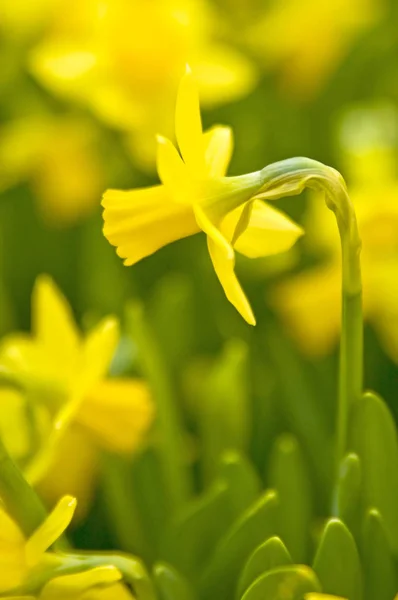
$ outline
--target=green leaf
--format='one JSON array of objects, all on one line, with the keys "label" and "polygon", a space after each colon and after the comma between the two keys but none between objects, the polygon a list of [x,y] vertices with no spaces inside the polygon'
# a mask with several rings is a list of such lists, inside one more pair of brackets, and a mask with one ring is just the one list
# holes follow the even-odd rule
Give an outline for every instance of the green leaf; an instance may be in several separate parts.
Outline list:
[{"label": "green leaf", "polygon": [[153,569],[153,577],[157,591],[159,596],[159,600],[195,600],[195,595],[188,582],[176,569],[165,563],[156,563]]},{"label": "green leaf", "polygon": [[250,396],[248,390],[248,347],[242,340],[233,340],[226,344],[222,355],[215,364],[203,387],[199,419],[200,423],[202,444],[202,462],[205,481],[214,478],[216,468],[221,455],[227,450],[238,450],[244,452],[247,448],[249,440],[251,427],[251,411]]},{"label": "green leaf", "polygon": [[391,600],[396,593],[398,588],[395,567],[391,549],[386,534],[381,515],[376,509],[370,509],[365,517],[363,534],[362,549],[364,571],[365,593],[365,600]]},{"label": "green leaf", "polygon": [[394,552],[398,554],[398,448],[396,428],[393,418],[387,406],[379,397],[372,393],[366,393],[361,400],[354,406],[350,424],[350,449],[357,453],[361,461],[362,467],[364,509],[374,508],[378,509],[383,517],[389,542]]},{"label": "green leaf", "polygon": [[360,526],[360,506],[361,484],[362,479],[361,472],[361,462],[358,456],[354,453],[350,453],[345,456],[340,467],[339,478],[337,486],[333,514],[342,520],[353,533],[358,534]]},{"label": "green leaf", "polygon": [[233,596],[239,573],[252,552],[260,543],[276,534],[277,524],[277,513],[278,499],[275,491],[271,490],[264,493],[262,497],[239,519],[234,524],[228,532],[220,541],[216,548],[211,563],[204,573],[201,583],[201,596],[207,600],[214,597],[218,600],[229,599]]},{"label": "green leaf", "polygon": [[228,502],[230,509],[232,515],[236,518],[252,504],[259,497],[262,487],[260,479],[251,463],[246,458],[235,451],[227,451],[222,455],[218,472],[220,479],[226,482],[228,489]]},{"label": "green leaf", "polygon": [[289,550],[295,562],[303,562],[307,559],[308,553],[310,524],[312,512],[312,505],[310,487],[310,483],[303,458],[297,440],[287,433],[278,439],[271,458],[270,469],[270,486],[277,491],[279,500],[279,534]]},{"label": "green leaf", "polygon": [[362,600],[362,578],[360,561],[356,545],[352,535],[342,521],[335,519],[330,519],[326,525],[317,550],[313,567],[322,585],[322,589],[325,593],[338,595],[349,598],[349,600]]},{"label": "green leaf", "polygon": [[250,587],[243,596],[241,600],[302,600],[304,594],[311,592],[317,592],[322,590],[314,572],[308,567],[304,565],[293,565],[291,566],[283,567],[272,570],[257,579]]},{"label": "green leaf", "polygon": [[245,592],[256,579],[268,571],[277,567],[289,565],[294,563],[288,551],[280,538],[275,536],[271,538],[256,548],[249,558],[241,574],[238,585],[236,597],[241,598]]},{"label": "green leaf", "polygon": [[166,529],[163,541],[161,545],[161,557],[165,559],[178,567],[187,577],[194,579],[207,561],[212,550],[222,535],[228,528],[232,521],[228,508],[228,494],[226,482],[218,482],[201,496],[192,501],[174,518]]}]

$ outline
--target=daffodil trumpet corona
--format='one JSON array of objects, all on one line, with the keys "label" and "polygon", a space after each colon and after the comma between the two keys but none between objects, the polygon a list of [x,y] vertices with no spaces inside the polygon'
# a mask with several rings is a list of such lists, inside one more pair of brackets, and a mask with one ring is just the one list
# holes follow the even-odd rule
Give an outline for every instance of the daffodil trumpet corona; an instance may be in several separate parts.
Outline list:
[{"label": "daffodil trumpet corona", "polygon": [[175,118],[175,130],[179,151],[168,139],[159,136],[157,165],[161,185],[129,191],[107,190],[103,199],[104,234],[128,267],[171,242],[203,231],[206,235],[209,253],[216,273],[228,299],[249,324],[255,325],[255,317],[235,274],[235,250],[251,258],[275,254],[288,250],[303,233],[302,229],[282,213],[264,201],[299,194],[307,187],[324,191],[327,206],[335,213],[341,239],[342,255],[343,304],[336,461],[338,465],[346,447],[348,409],[352,402],[360,396],[362,385],[362,288],[359,256],[361,247],[354,208],[349,198],[344,180],[337,171],[316,161],[305,158],[294,158],[278,162],[250,174],[231,177],[225,176],[232,150],[232,134],[230,128],[218,125],[203,133],[197,90],[189,68],[181,80],[177,98]]}]

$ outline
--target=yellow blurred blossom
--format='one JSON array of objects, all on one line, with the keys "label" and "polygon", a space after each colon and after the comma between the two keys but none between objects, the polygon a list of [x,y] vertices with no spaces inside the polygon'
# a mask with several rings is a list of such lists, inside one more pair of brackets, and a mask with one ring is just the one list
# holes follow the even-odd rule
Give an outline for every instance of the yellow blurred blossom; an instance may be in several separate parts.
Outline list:
[{"label": "yellow blurred blossom", "polygon": [[291,93],[307,98],[317,92],[336,69],[363,32],[375,25],[385,12],[386,4],[384,0],[315,0],[272,0],[261,14],[255,11],[256,21],[252,26],[247,28],[245,36],[249,44],[260,58],[266,68],[276,70],[280,75],[282,85]]},{"label": "yellow blurred blossom", "polygon": [[159,131],[167,135],[172,132],[171,109],[181,72],[186,62],[190,63],[199,81],[202,97],[208,106],[233,100],[247,93],[253,88],[256,78],[254,70],[247,58],[220,40],[220,21],[205,0],[153,0],[147,3],[140,0],[53,0],[59,9],[54,11],[42,40],[31,53],[30,63],[32,72],[49,89],[58,94],[86,105],[104,122],[127,133],[126,140],[140,166],[153,166],[155,154],[154,134]]},{"label": "yellow blurred blossom", "polygon": [[0,349],[0,366],[3,374],[20,386],[22,392],[12,391],[3,388],[0,393],[0,431],[6,431],[5,442],[11,454],[18,459],[29,479],[52,497],[61,491],[76,494],[83,507],[90,496],[99,448],[113,452],[131,454],[139,447],[152,421],[153,409],[146,384],[141,380],[130,378],[107,378],[107,373],[119,340],[118,323],[113,317],[105,318],[83,338],[78,330],[67,302],[50,278],[43,276],[38,278],[34,289],[32,304],[32,335],[14,334],[5,338]]},{"label": "yellow blurred blossom", "polygon": [[202,231],[206,233],[209,252],[215,270],[227,297],[248,323],[255,325],[255,319],[248,301],[235,275],[235,250],[251,258],[276,254],[290,248],[303,232],[299,227],[280,212],[260,200],[253,199],[263,184],[261,172],[235,177],[225,177],[232,150],[232,133],[228,127],[216,126],[203,134],[202,129],[198,95],[194,78],[188,69],[181,81],[178,93],[175,117],[175,127],[180,153],[168,139],[158,136],[158,173],[163,185],[129,191],[108,190],[104,196],[104,234],[111,244],[117,247],[117,253],[128,267],[167,244]]},{"label": "yellow blurred blossom", "polygon": [[57,560],[55,556],[45,553],[62,534],[68,526],[73,516],[77,501],[72,496],[66,496],[61,499],[47,518],[27,540],[19,527],[0,505],[0,593],[16,588],[22,584],[33,569],[37,572]]},{"label": "yellow blurred blossom", "polygon": [[[394,360],[398,362],[398,288],[396,275],[398,267],[398,181],[392,149],[381,147],[359,153],[352,160],[351,167],[352,181],[350,188],[350,196],[355,206],[363,246],[362,255],[364,314],[376,330],[385,349]],[[298,275],[280,285],[274,296],[275,307],[282,313],[290,331],[307,354],[316,355],[328,353],[337,341],[340,327],[340,250],[337,228],[318,198],[313,198],[307,225],[309,240],[326,258],[321,264]]]},{"label": "yellow blurred blossom", "polygon": [[71,225],[90,214],[96,208],[98,195],[103,187],[103,176],[101,171],[99,158],[95,154],[95,136],[93,130],[86,121],[64,117],[36,116],[9,122],[0,129],[0,189],[6,189],[27,179],[37,200],[40,214],[49,225]]}]

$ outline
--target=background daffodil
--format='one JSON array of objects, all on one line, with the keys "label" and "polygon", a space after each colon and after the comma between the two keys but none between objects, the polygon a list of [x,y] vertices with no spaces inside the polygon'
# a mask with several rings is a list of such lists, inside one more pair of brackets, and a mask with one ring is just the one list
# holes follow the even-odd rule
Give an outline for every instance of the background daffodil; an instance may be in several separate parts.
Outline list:
[{"label": "background daffodil", "polygon": [[167,138],[158,137],[158,173],[163,185],[130,191],[108,190],[104,196],[104,234],[111,244],[117,247],[117,253],[128,267],[167,244],[200,231],[206,233],[209,252],[214,268],[228,298],[248,323],[255,324],[255,319],[247,299],[235,275],[235,250],[251,258],[270,255],[288,250],[302,233],[302,229],[280,212],[254,197],[262,185],[260,172],[238,177],[225,177],[232,150],[232,131],[227,127],[215,126],[203,134],[198,97],[195,81],[188,68],[179,86],[175,116],[175,130],[180,153]]},{"label": "background daffodil", "polygon": [[256,83],[256,72],[249,59],[222,39],[216,18],[217,10],[204,0],[154,0],[148,3],[137,0],[88,0],[68,2],[64,0],[55,0],[47,13],[47,25],[41,39],[30,55],[31,71],[48,89],[65,98],[71,99],[90,108],[96,116],[109,125],[127,133],[127,142],[140,166],[153,166],[155,154],[154,134],[159,130],[172,133],[171,109],[182,66],[189,61],[198,77],[207,106],[236,99],[250,91]]},{"label": "background daffodil", "polygon": [[32,570],[36,571],[46,567],[48,562],[51,562],[51,557],[45,554],[50,547],[63,533],[72,519],[76,506],[76,500],[72,497],[66,496],[61,499],[41,526],[27,539],[18,526],[2,507],[0,507],[0,593],[22,585]]},{"label": "background daffodil", "polygon": [[96,471],[98,448],[129,455],[138,448],[152,421],[153,410],[147,387],[143,381],[131,378],[106,378],[119,340],[118,323],[113,317],[105,318],[84,337],[78,332],[69,306],[50,278],[43,276],[36,281],[32,303],[32,335],[14,333],[3,340],[0,353],[0,364],[3,370],[21,389],[20,393],[3,388],[0,399],[3,405],[2,414],[16,416],[11,429],[19,435],[6,434],[10,452],[18,457],[31,481],[40,482],[43,490],[52,496],[61,489],[75,492],[86,501],[92,490],[93,476]]},{"label": "background daffodil", "polygon": [[70,117],[36,115],[17,119],[0,128],[0,190],[6,190],[28,180],[36,197],[39,213],[46,223],[52,226],[70,226],[82,220],[94,211],[103,179],[99,157],[95,152],[96,136],[95,129],[87,120]]}]

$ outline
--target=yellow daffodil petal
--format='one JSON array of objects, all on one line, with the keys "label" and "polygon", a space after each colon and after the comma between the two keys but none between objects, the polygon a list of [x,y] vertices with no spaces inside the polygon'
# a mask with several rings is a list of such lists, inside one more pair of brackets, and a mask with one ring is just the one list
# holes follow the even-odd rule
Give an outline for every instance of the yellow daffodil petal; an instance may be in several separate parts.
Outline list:
[{"label": "yellow daffodil petal", "polygon": [[181,154],[188,169],[193,176],[203,176],[205,173],[205,157],[200,110],[198,91],[193,76],[189,67],[187,67],[186,72],[182,78],[179,87],[177,97],[175,123],[176,137]]},{"label": "yellow daffodil petal", "polygon": [[109,586],[98,588],[94,588],[89,590],[82,595],[81,600],[134,600],[133,596],[123,584],[118,584]]},{"label": "yellow daffodil petal", "polygon": [[119,342],[119,325],[117,320],[112,317],[106,317],[99,322],[89,333],[84,341],[83,351],[84,361],[83,379],[81,383],[83,393],[105,377],[107,373]]},{"label": "yellow daffodil petal", "polygon": [[32,305],[33,331],[42,346],[47,354],[57,360],[60,368],[64,369],[65,365],[75,366],[74,362],[80,339],[70,307],[65,298],[50,277],[43,275],[37,278],[33,292]]},{"label": "yellow daffodil petal", "polygon": [[[252,205],[247,227],[243,231],[233,243],[235,249],[249,258],[256,258],[280,253],[286,251],[291,248],[300,236],[303,235],[303,229],[278,210],[259,200],[255,200]],[[244,207],[240,207],[227,215],[222,223],[222,230],[228,239],[233,239],[236,226],[242,214]]]},{"label": "yellow daffodil petal", "polygon": [[233,248],[202,208],[195,206],[194,209],[198,223],[201,228],[207,235],[208,248],[214,269],[228,299],[249,324],[255,325],[255,319],[249,303],[234,272],[235,262],[235,258]]},{"label": "yellow daffodil petal", "polygon": [[169,193],[173,201],[184,204],[192,202],[193,190],[191,175],[174,145],[166,138],[162,136],[157,136],[157,169],[159,177]]},{"label": "yellow daffodil petal", "polygon": [[41,497],[45,499],[47,505],[53,505],[62,495],[71,494],[79,500],[73,520],[80,520],[86,515],[95,491],[95,482],[99,469],[99,459],[98,448],[94,441],[90,439],[85,429],[73,426],[67,429],[54,448],[52,460],[45,472],[45,475],[36,487]]},{"label": "yellow daffodil petal", "polygon": [[174,241],[197,233],[199,230],[191,207],[173,202],[165,186],[157,186],[148,188],[126,191],[108,190],[105,194],[103,200],[104,235],[112,245],[117,246],[117,254],[124,259],[124,265],[129,266],[150,255],[162,247]]},{"label": "yellow daffodil petal", "polygon": [[214,240],[214,242],[222,248],[225,255],[230,259],[234,259],[234,251],[231,245],[218,228],[212,221],[209,216],[201,206],[195,205],[193,208],[195,216],[197,223],[201,230],[207,234],[207,236]]},{"label": "yellow daffodil petal", "polygon": [[31,596],[16,596],[12,595],[14,596],[2,596],[2,600],[37,600],[35,597]]},{"label": "yellow daffodil petal", "polygon": [[5,591],[20,584],[27,568],[26,564],[24,551],[25,547],[25,539],[21,531],[17,525],[9,516],[0,505],[0,592]]},{"label": "yellow daffodil petal", "polygon": [[0,438],[14,459],[24,459],[27,455],[30,449],[30,436],[31,434],[28,420],[26,399],[24,395],[18,391],[11,389],[4,388],[0,390]]},{"label": "yellow daffodil petal", "polygon": [[[110,585],[122,579],[122,575],[118,569],[111,565],[104,565],[89,570],[74,574],[57,577],[49,581],[43,589],[40,595],[40,600],[74,600],[82,598],[84,593],[91,588],[101,585]],[[94,600],[95,595],[91,596]]]},{"label": "yellow daffodil petal", "polygon": [[221,126],[215,126],[203,133],[203,137],[205,148],[205,156],[207,175],[210,177],[221,177],[225,176],[230,162],[233,149],[233,135],[231,127]]},{"label": "yellow daffodil petal", "polygon": [[283,318],[289,331],[304,352],[311,356],[326,354],[337,340],[340,324],[340,266],[334,263],[328,266],[322,266],[303,273],[279,285],[273,295],[273,303]]},{"label": "yellow daffodil petal", "polygon": [[309,593],[304,596],[304,600],[349,600],[347,599],[339,596],[339,597],[332,595],[320,593]]},{"label": "yellow daffodil petal", "polygon": [[58,503],[46,519],[32,535],[26,543],[25,551],[27,563],[32,566],[38,562],[43,554],[62,534],[71,522],[76,506],[76,499],[71,496],[64,496]]},{"label": "yellow daffodil petal", "polygon": [[93,388],[82,403],[76,417],[79,425],[83,426],[93,435],[95,440],[103,447],[113,452],[131,452],[139,446],[152,421],[154,413],[154,408],[151,401],[147,385],[141,380],[115,378],[102,381],[97,386]]},{"label": "yellow daffodil petal", "polygon": [[227,298],[250,325],[255,325],[256,321],[250,305],[246,297],[234,272],[235,262],[234,258],[229,258],[226,254],[223,247],[218,244],[213,238],[208,237],[208,247],[210,255],[216,274],[223,288]]},{"label": "yellow daffodil petal", "polygon": [[243,53],[240,53],[225,45],[212,43],[205,48],[201,52],[192,62],[192,66],[200,93],[201,101],[207,106],[212,107],[226,102],[230,102],[249,93],[253,89],[257,82],[257,76],[256,69]]}]

